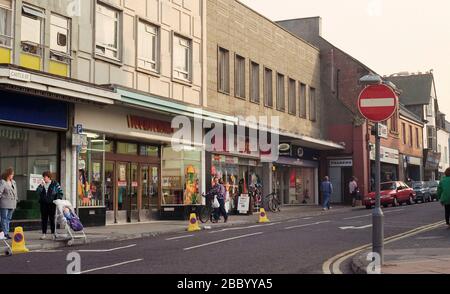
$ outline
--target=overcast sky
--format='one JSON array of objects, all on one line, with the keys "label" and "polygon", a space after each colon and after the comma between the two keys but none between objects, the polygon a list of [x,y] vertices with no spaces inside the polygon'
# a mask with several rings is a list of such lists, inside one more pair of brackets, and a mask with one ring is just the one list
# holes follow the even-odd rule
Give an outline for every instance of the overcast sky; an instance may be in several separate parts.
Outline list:
[{"label": "overcast sky", "polygon": [[382,75],[406,71],[411,72],[426,72],[433,68],[436,81],[440,109],[447,114],[447,120],[450,120],[450,0],[444,0],[338,0],[240,0],[245,4],[274,21],[279,20],[304,17],[322,16],[322,30],[323,36],[339,48],[345,51]]}]

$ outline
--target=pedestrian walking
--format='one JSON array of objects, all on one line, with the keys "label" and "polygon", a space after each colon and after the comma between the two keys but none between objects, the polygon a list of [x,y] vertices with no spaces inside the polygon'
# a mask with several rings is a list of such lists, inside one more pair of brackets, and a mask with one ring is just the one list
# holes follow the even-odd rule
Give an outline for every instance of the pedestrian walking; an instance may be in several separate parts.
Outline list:
[{"label": "pedestrian walking", "polygon": [[352,200],[352,207],[356,207],[357,201],[360,201],[360,191],[358,185],[357,178],[353,176],[351,179],[351,181],[349,183],[349,190]]},{"label": "pedestrian walking", "polygon": [[43,179],[41,185],[37,188],[37,192],[39,196],[40,209],[41,213],[42,229],[42,234],[41,241],[47,238],[48,221],[50,221],[51,234],[53,239],[56,239],[56,234],[55,236],[56,228],[55,220],[56,206],[53,201],[60,199],[61,201],[63,198],[63,192],[59,183],[53,180],[51,172],[43,172]]},{"label": "pedestrian walking", "polygon": [[215,208],[214,215],[214,222],[216,223],[219,221],[221,214],[224,218],[225,224],[228,220],[228,215],[225,208],[225,204],[226,190],[224,184],[223,186],[223,181],[221,182],[218,177],[214,177],[213,181],[213,185],[214,185],[210,191],[204,196],[209,197],[217,197],[217,199],[220,205],[218,208]]},{"label": "pedestrian walking", "polygon": [[324,211],[332,209],[332,207],[330,206],[331,196],[332,192],[333,194],[333,186],[328,176],[326,176],[321,184],[321,190],[323,197],[323,209]]},{"label": "pedestrian walking", "polygon": [[0,183],[0,207],[1,227],[6,239],[10,240],[11,238],[9,234],[10,230],[10,225],[13,215],[14,211],[17,207],[18,200],[17,187],[16,183],[14,180],[14,171],[12,168],[8,168],[2,175],[2,179]]},{"label": "pedestrian walking", "polygon": [[439,198],[441,204],[445,207],[445,219],[448,226],[450,227],[450,168],[447,168],[446,172],[445,170],[445,175],[441,180],[439,184],[437,194],[438,192],[438,200]]}]

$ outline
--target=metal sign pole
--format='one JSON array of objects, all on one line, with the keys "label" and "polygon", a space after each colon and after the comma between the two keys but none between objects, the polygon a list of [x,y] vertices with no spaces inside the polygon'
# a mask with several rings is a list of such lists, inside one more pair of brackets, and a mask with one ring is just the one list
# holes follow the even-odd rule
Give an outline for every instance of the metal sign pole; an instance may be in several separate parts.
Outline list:
[{"label": "metal sign pole", "polygon": [[383,212],[381,208],[381,189],[380,185],[381,169],[380,155],[381,143],[381,139],[379,135],[379,123],[376,123],[376,134],[375,136],[376,140],[376,144],[375,149],[376,155],[375,162],[376,160],[375,173],[375,177],[376,199],[375,208],[373,212],[373,252],[379,254],[381,265],[385,264],[384,263],[384,216]]}]

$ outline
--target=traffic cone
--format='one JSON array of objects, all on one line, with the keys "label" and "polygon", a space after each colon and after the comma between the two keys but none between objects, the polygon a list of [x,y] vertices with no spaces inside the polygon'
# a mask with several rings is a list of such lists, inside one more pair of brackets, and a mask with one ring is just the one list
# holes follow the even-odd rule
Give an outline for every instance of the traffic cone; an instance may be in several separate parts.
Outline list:
[{"label": "traffic cone", "polygon": [[201,230],[198,223],[197,217],[195,213],[192,213],[190,216],[188,230],[187,228],[188,232],[192,232],[199,231]]},{"label": "traffic cone", "polygon": [[264,208],[261,208],[260,210],[259,223],[269,223],[270,221],[267,216],[267,214]]},{"label": "traffic cone", "polygon": [[30,252],[29,251],[26,247],[25,244],[25,239],[23,229],[22,227],[17,227],[14,232],[12,244],[12,250],[13,254],[26,253]]}]

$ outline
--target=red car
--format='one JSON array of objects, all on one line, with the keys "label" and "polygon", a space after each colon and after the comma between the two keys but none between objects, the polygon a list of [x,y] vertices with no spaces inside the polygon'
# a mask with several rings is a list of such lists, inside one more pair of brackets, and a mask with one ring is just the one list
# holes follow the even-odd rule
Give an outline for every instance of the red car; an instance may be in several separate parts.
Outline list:
[{"label": "red car", "polygon": [[[387,182],[381,184],[381,205],[385,207],[392,205],[393,207],[401,205],[404,203],[411,205],[415,202],[416,195],[413,189],[403,182],[398,181],[394,182]],[[365,205],[367,209],[371,209],[375,204],[376,193],[372,192],[365,197],[363,201],[363,205]]]}]

